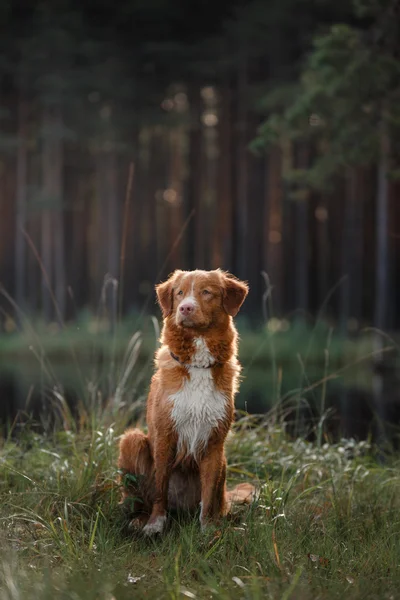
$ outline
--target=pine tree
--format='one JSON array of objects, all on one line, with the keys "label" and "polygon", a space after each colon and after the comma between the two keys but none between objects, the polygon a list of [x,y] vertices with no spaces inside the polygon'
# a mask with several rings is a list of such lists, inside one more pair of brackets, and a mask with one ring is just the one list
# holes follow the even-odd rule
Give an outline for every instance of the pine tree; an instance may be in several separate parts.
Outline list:
[{"label": "pine tree", "polygon": [[[327,33],[316,36],[312,50],[306,61],[299,83],[289,95],[288,88],[281,88],[284,100],[279,111],[272,112],[261,128],[254,146],[276,143],[287,135],[296,143],[309,143],[316,156],[308,169],[293,169],[286,175],[290,184],[324,191],[336,185],[338,177],[352,177],[351,168],[377,164],[376,221],[376,262],[375,323],[378,328],[387,327],[388,301],[388,271],[390,263],[388,252],[388,177],[396,175],[395,140],[399,138],[400,116],[400,54],[399,3],[395,0],[356,0],[353,5],[353,24],[339,23],[332,26]],[[353,212],[348,212],[349,217],[354,221]],[[343,243],[349,247],[346,234]],[[266,100],[271,103],[276,93]]]}]

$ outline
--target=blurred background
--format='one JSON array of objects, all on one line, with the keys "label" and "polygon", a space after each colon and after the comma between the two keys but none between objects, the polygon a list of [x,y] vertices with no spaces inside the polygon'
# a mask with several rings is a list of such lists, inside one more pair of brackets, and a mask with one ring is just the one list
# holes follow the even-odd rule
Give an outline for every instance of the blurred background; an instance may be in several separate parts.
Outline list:
[{"label": "blurred background", "polygon": [[141,330],[140,381],[131,386],[131,395],[145,393],[157,333],[154,285],[176,268],[225,268],[249,282],[251,291],[239,319],[246,376],[238,403],[252,412],[263,412],[295,391],[306,407],[333,408],[344,431],[366,436],[373,418],[398,423],[399,405],[397,333],[400,327],[400,17],[398,0],[221,0],[217,2],[194,0],[46,1],[30,3],[2,0],[0,7],[0,394],[4,419],[37,397],[43,400],[55,386],[78,398],[94,379],[111,396],[121,371],[113,370],[135,331]]}]

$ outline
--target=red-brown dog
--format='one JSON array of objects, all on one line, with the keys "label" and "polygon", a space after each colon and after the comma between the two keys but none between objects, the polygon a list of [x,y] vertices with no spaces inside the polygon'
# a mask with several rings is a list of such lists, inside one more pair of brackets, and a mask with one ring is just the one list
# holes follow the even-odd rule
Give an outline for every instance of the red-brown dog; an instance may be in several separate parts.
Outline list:
[{"label": "red-brown dog", "polygon": [[119,468],[127,475],[124,498],[130,497],[134,505],[132,509],[140,517],[133,522],[145,525],[143,531],[149,535],[162,532],[167,518],[167,508],[191,510],[201,505],[200,520],[203,528],[209,520],[216,520],[228,512],[232,502],[249,502],[254,495],[254,487],[248,484],[241,484],[230,492],[226,492],[226,463],[224,443],[234,417],[234,400],[241,368],[237,359],[237,334],[233,321],[248,293],[248,285],[222,270],[185,272],[178,270],[165,282],[155,287],[164,318],[160,349],[156,354],[156,371],[152,379],[147,405],[148,436],[138,429],[129,430],[121,437],[120,445]]}]

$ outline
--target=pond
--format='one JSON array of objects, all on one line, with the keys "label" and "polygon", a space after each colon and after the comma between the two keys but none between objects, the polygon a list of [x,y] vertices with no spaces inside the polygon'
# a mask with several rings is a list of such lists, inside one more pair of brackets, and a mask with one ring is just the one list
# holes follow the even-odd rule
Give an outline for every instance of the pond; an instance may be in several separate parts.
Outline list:
[{"label": "pond", "polygon": [[[264,414],[269,412],[272,417],[284,419],[290,432],[298,435],[311,435],[322,413],[326,416],[325,429],[332,439],[343,437],[388,439],[397,445],[399,439],[398,426],[400,419],[400,384],[395,370],[390,368],[373,369],[370,363],[326,372],[323,365],[302,366],[293,362],[287,362],[281,367],[275,367],[266,361],[265,365],[243,364],[243,378],[236,401],[239,419],[242,410],[252,414]],[[28,358],[2,362],[0,366],[0,422],[9,426],[19,414],[19,419],[30,418],[37,420],[42,428],[52,424],[56,405],[64,398],[73,411],[80,404],[93,407],[101,405],[105,398],[113,396],[116,388],[123,376],[120,365],[114,365],[107,359],[98,359],[95,368],[92,361],[63,361],[58,358],[53,360],[46,359],[42,365]],[[139,407],[133,414],[138,415],[143,409],[153,367],[151,359],[135,363],[122,395],[126,406],[136,402]]]}]

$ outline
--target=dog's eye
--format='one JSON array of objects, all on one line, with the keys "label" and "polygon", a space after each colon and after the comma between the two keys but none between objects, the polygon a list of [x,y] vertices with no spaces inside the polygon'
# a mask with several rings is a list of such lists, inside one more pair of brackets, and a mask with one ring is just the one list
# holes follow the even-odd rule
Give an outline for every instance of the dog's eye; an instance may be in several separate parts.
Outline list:
[{"label": "dog's eye", "polygon": [[206,289],[202,291],[202,294],[205,295],[209,295],[211,292],[208,290]]},{"label": "dog's eye", "polygon": [[179,296],[183,295],[183,290],[180,290],[177,295]]}]

